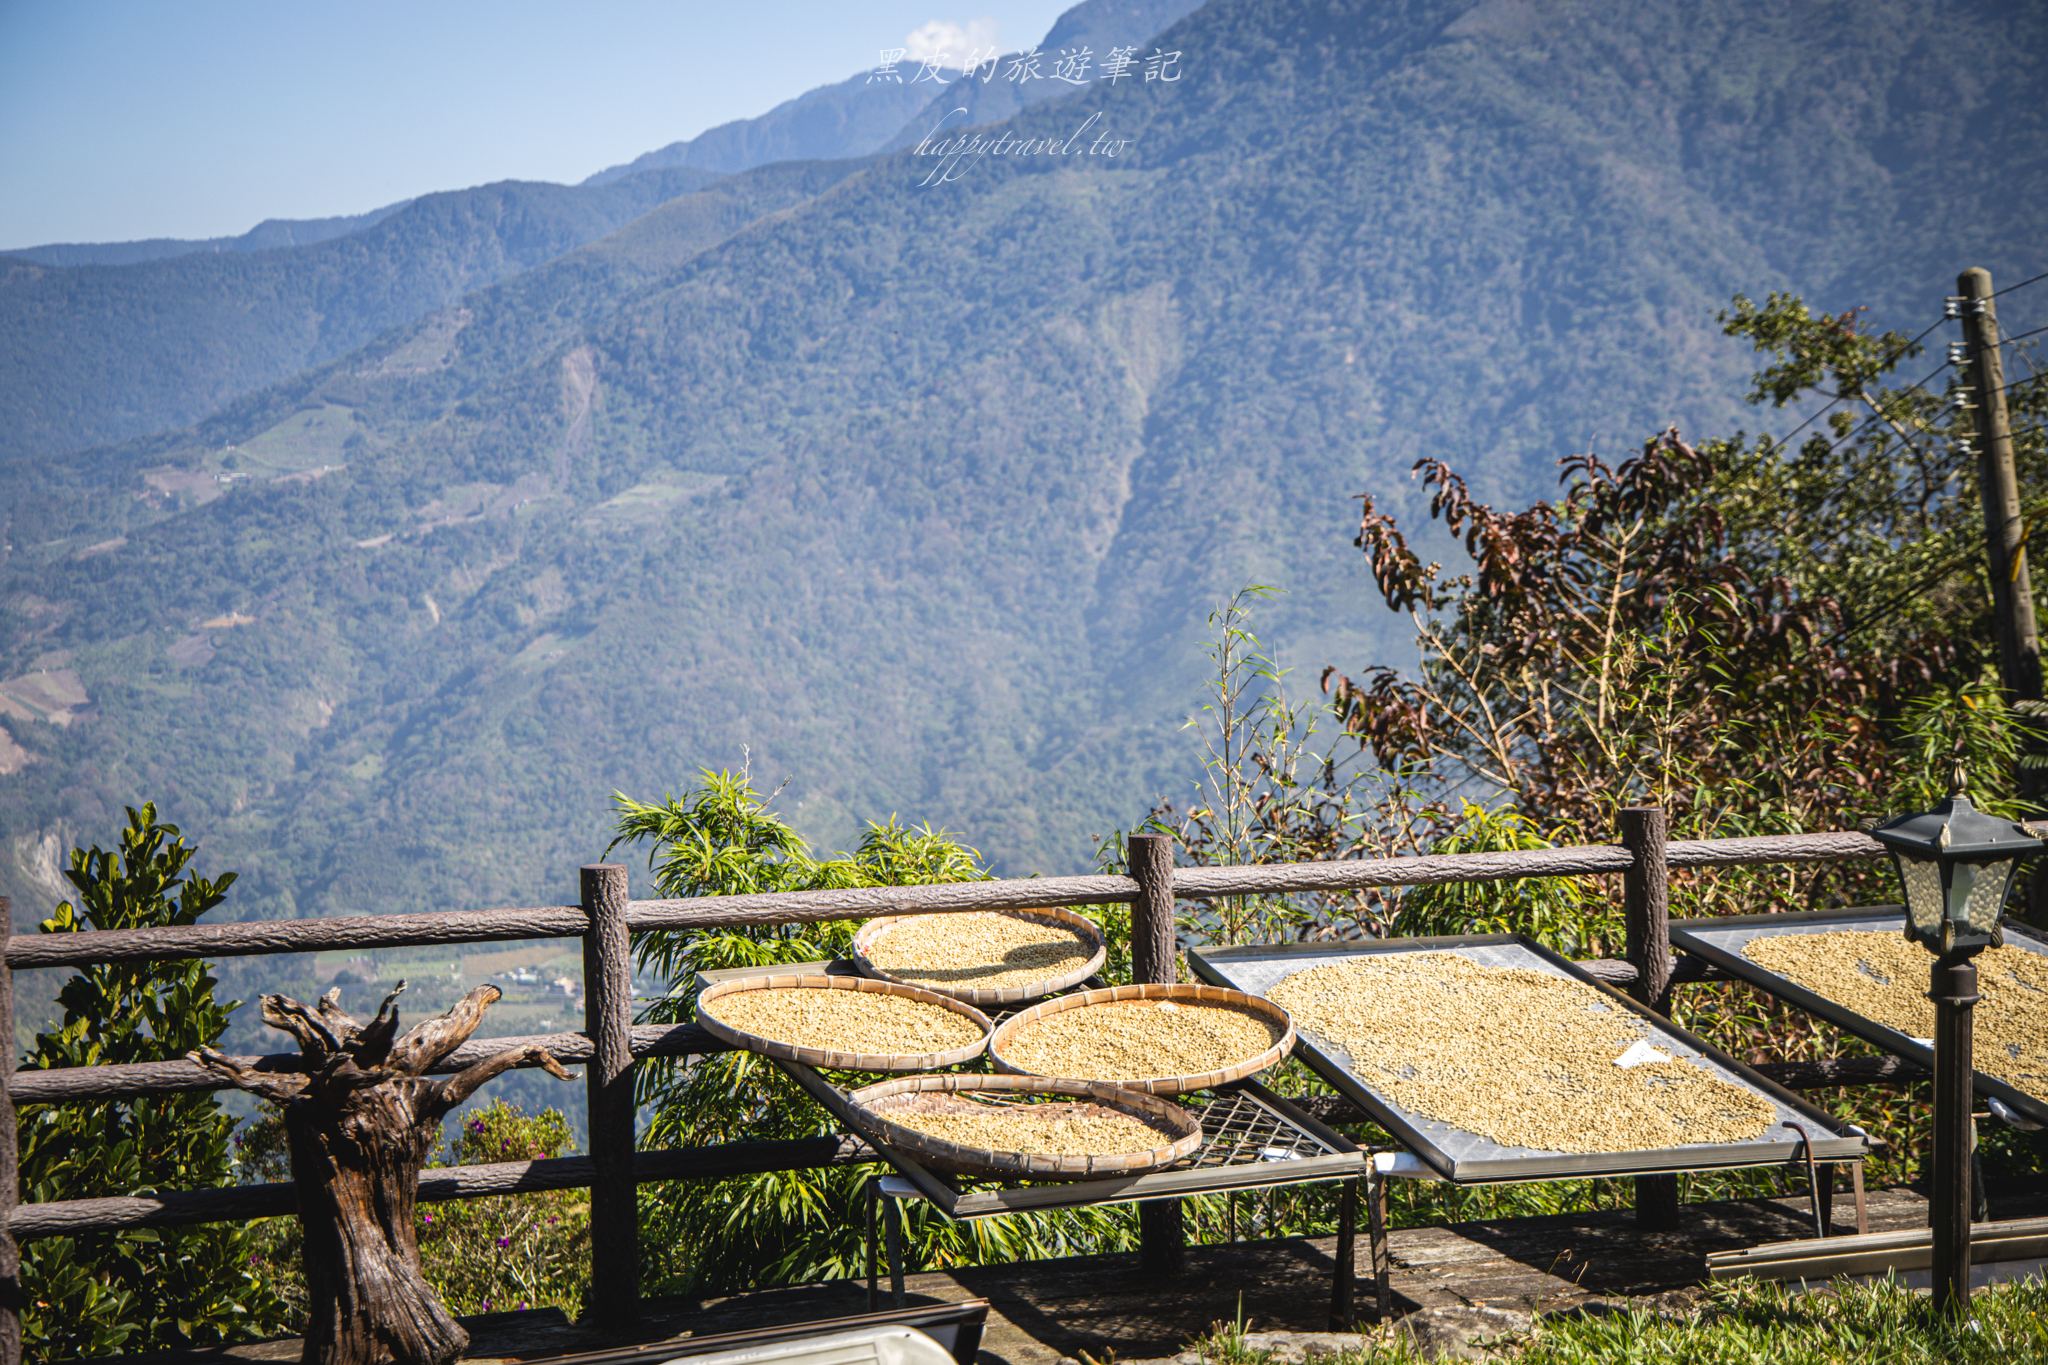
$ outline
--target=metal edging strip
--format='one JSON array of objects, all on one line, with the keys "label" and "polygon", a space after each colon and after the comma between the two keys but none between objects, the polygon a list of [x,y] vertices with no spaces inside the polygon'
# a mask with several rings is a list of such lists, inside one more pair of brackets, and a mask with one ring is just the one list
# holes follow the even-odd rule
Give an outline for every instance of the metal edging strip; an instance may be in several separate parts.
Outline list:
[{"label": "metal edging strip", "polygon": [[[964,1191],[908,1156],[869,1137],[870,1144],[933,1205],[950,1217],[963,1220],[1010,1212],[1092,1206],[1355,1178],[1366,1173],[1366,1152],[1255,1082],[1239,1082],[1222,1089],[1247,1091],[1255,1101],[1335,1149],[1318,1156],[1149,1172],[1136,1175]],[[861,1133],[850,1098],[811,1068],[777,1059],[776,1063],[853,1132]]]},{"label": "metal edging strip", "polygon": [[[1582,1154],[1456,1161],[1319,1046],[1299,1024],[1297,1052],[1321,1076],[1368,1113],[1444,1179],[1459,1185],[1573,1178],[1615,1177],[1786,1164],[1799,1154],[1799,1140],[1700,1145],[1639,1152]],[[1623,993],[1591,976],[1570,960],[1522,935],[1500,933],[1365,941],[1343,940],[1294,945],[1259,945],[1187,950],[1190,967],[1205,979],[1244,989],[1224,974],[1222,965],[1236,958],[1358,956],[1457,948],[1516,946],[1565,971],[1570,978],[1592,987],[1654,1029],[1678,1040],[1829,1135],[1814,1145],[1817,1158],[1832,1162],[1861,1159],[1866,1149],[1860,1139],[1841,1135],[1835,1122],[1795,1095]]]},{"label": "metal edging strip", "polygon": [[[1823,932],[1829,925],[1858,922],[1893,913],[1904,915],[1901,906],[1877,906],[1845,909],[1691,919],[1670,923],[1672,945],[1720,966],[1740,980],[1834,1024],[1889,1053],[1922,1066],[1932,1073],[1934,1050],[1889,1027],[1861,1015],[1703,937],[1706,932],[1768,926],[1779,927],[1815,926],[1814,932]],[[2029,1120],[2048,1124],[2048,1099],[2031,1095],[1979,1070],[1974,1075],[1975,1092],[1995,1097]],[[2024,926],[2006,924],[2007,938],[2023,937],[2048,956],[2048,939]]]}]

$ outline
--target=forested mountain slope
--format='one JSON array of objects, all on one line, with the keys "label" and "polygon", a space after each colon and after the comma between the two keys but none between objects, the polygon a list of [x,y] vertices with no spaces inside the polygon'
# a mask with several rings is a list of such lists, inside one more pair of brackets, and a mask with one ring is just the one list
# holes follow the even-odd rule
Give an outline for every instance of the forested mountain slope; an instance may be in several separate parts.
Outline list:
[{"label": "forested mountain slope", "polygon": [[1446,453],[1498,490],[1535,491],[1565,450],[1622,451],[1671,420],[1696,428],[1738,422],[1749,361],[1712,320],[1732,291],[1796,288],[1826,307],[1873,301],[1918,330],[1965,262],[2009,273],[2032,259],[2047,182],[2040,5],[1644,6],[1357,0],[1215,0],[1159,40],[1183,53],[1180,82],[1090,87],[1003,121],[1019,134],[1063,136],[1085,120],[1129,144],[1122,156],[988,157],[946,185],[908,153],[708,191],[172,439],[102,456],[23,513],[12,483],[0,584],[0,683],[42,719],[3,714],[18,755],[0,786],[11,890],[55,849],[146,792],[250,877],[240,903],[270,913],[480,904],[569,894],[573,869],[604,847],[607,791],[655,792],[746,753],[805,828],[829,840],[890,811],[952,825],[1013,871],[1078,869],[1101,831],[1136,817],[1189,760],[1178,722],[1195,706],[1203,612],[1247,580],[1291,589],[1267,633],[1306,666],[1397,650],[1405,629],[1371,614],[1351,533],[1361,488],[1399,511],[1417,454]]},{"label": "forested mountain slope", "polygon": [[58,266],[0,255],[0,463],[47,460],[195,421],[245,393],[341,355],[433,308],[611,232],[665,200],[709,182],[709,174],[677,168],[592,189],[513,181],[425,196],[357,231],[311,245],[246,252],[195,252],[135,264]]}]

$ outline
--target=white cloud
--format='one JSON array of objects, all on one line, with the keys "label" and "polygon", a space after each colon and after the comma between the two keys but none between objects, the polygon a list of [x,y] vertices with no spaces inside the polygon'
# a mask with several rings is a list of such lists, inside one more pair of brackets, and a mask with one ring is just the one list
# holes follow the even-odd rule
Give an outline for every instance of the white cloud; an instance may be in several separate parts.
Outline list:
[{"label": "white cloud", "polygon": [[984,53],[997,46],[997,24],[993,17],[984,16],[961,22],[933,19],[918,27],[905,38],[906,56],[911,61],[935,60],[954,68],[963,67],[974,52]]}]

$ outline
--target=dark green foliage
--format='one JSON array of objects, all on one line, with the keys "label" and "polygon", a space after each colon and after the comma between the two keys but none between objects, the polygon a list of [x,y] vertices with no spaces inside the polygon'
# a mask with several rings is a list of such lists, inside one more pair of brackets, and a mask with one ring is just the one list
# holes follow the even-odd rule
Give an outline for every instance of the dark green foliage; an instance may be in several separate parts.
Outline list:
[{"label": "dark green foliage", "polygon": [[2036,1276],[1978,1292],[1971,1321],[1960,1323],[1938,1318],[1925,1295],[1891,1279],[1870,1284],[1838,1282],[1823,1292],[1803,1292],[1785,1285],[1739,1281],[1710,1290],[1699,1310],[1670,1319],[1647,1313],[1569,1317],[1546,1323],[1526,1350],[1509,1358],[1530,1365],[1737,1365],[1766,1360],[1776,1365],[1833,1365],[1842,1361],[1882,1362],[1886,1365],[1993,1365],[2048,1358],[2048,1284]]},{"label": "dark green foliage", "polygon": [[[589,1191],[577,1189],[435,1204],[420,1212],[420,1252],[429,1281],[454,1313],[462,1314],[558,1308],[573,1318],[579,1311],[590,1276]],[[561,1112],[552,1108],[530,1115],[499,1099],[468,1114],[437,1164],[456,1165],[535,1160],[564,1156],[570,1147],[569,1127]]]},{"label": "dark green foliage", "polygon": [[[421,1261],[430,1284],[455,1314],[558,1308],[575,1317],[590,1279],[588,1190],[571,1189],[422,1205],[417,1216]],[[564,1156],[575,1147],[566,1116],[550,1107],[528,1114],[517,1104],[496,1098],[469,1111],[440,1144],[434,1165],[460,1165],[532,1160]],[[303,1329],[307,1307],[302,1267],[303,1235],[297,1217],[280,1217],[256,1223],[251,1263],[283,1300],[285,1330]],[[274,1110],[267,1110],[235,1136],[236,1170],[241,1183],[288,1182],[292,1179],[283,1125]]]},{"label": "dark green foliage", "polygon": [[[144,1229],[31,1242],[24,1250],[25,1336],[32,1357],[58,1359],[242,1340],[276,1326],[282,1305],[251,1266],[252,1235],[243,1225],[222,1223],[166,1230]],[[209,1092],[108,1102],[22,1107],[19,1117],[22,1197],[33,1202],[202,1188],[232,1183],[228,1144],[233,1122]],[[70,1067],[172,1059],[218,1040],[236,1003],[217,1001],[208,965],[189,960],[87,967],[69,979],[59,993],[62,1023],[37,1037],[23,1068]],[[131,809],[117,851],[75,849],[66,875],[77,892],[40,925],[47,934],[193,924],[222,901],[236,874],[207,879],[188,869],[193,855],[176,826],[159,823],[154,805]]]}]

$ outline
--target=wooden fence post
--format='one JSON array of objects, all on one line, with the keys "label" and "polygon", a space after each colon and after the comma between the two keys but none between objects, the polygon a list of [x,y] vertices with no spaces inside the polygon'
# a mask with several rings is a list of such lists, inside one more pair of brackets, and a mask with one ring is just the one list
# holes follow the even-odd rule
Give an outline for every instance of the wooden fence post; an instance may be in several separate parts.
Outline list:
[{"label": "wooden fence post", "polygon": [[584,938],[585,1026],[594,1050],[587,1066],[589,1149],[592,1164],[591,1207],[592,1279],[584,1316],[606,1327],[630,1326],[638,1318],[640,1266],[637,1221],[637,1190],[634,1174],[636,1110],[631,1046],[632,998],[631,936],[626,923],[629,878],[623,865],[600,864],[581,867],[581,902],[589,921]]},{"label": "wooden fence post", "polygon": [[[13,1004],[13,970],[0,957],[0,1365],[21,1365],[23,1352],[19,1248],[9,1227],[19,1199],[19,1181],[16,1114],[13,1096],[13,1080],[18,1056]],[[0,943],[11,933],[11,909],[8,897],[0,896]]]},{"label": "wooden fence post", "polygon": [[[1624,909],[1627,959],[1637,974],[1629,993],[1648,1007],[1668,1017],[1670,1007],[1672,962],[1669,933],[1668,866],[1667,857],[1668,825],[1665,813],[1658,806],[1632,806],[1619,811],[1619,842],[1633,854],[1633,862],[1624,875]],[[1679,1208],[1677,1178],[1669,1174],[1636,1178],[1636,1219],[1647,1228],[1664,1230],[1676,1227]]]},{"label": "wooden fence post", "polygon": [[[1127,840],[1129,871],[1141,890],[1131,914],[1132,978],[1137,983],[1173,984],[1177,976],[1176,904],[1173,890],[1174,840],[1166,834],[1133,834]],[[1180,1274],[1186,1267],[1182,1204],[1177,1199],[1140,1203],[1140,1265],[1149,1274]]]}]

